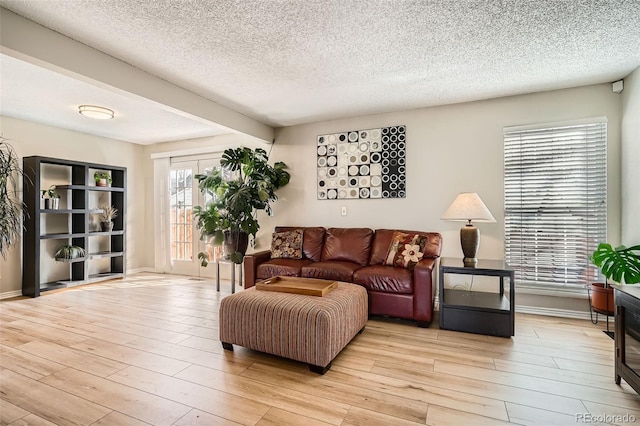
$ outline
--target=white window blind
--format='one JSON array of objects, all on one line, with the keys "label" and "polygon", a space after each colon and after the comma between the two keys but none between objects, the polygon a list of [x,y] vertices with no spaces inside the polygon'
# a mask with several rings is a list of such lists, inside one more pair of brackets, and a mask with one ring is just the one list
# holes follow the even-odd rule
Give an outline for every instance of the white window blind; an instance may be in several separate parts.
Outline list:
[{"label": "white window blind", "polygon": [[505,260],[515,271],[518,284],[563,287],[582,285],[597,280],[598,270],[590,263],[589,258],[599,242],[606,241],[607,221],[607,186],[606,167],[607,127],[606,122],[593,122],[571,125],[555,126],[533,129],[505,129],[504,136],[505,226]]}]

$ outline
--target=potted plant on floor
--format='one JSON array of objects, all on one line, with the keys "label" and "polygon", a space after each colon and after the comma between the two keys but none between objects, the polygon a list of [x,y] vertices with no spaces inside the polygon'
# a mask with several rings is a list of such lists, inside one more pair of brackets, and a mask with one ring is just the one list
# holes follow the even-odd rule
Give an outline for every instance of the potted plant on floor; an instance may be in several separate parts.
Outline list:
[{"label": "potted plant on floor", "polygon": [[18,157],[11,145],[7,143],[5,138],[0,137],[0,243],[0,254],[5,260],[10,247],[16,243],[20,238],[22,229],[22,219],[24,203],[20,199],[18,195],[18,183],[17,178],[23,174]]},{"label": "potted plant on floor", "polygon": [[55,210],[59,209],[60,195],[57,193],[55,185],[51,185],[48,189],[39,191],[41,192],[41,196],[44,200],[44,209],[51,209]]},{"label": "potted plant on floor", "polygon": [[596,266],[600,269],[602,274],[606,278],[604,283],[591,283],[590,300],[591,306],[596,312],[608,315],[613,315],[614,311],[613,289],[609,284],[609,280],[622,284],[635,284],[640,283],[640,245],[629,247],[621,246],[614,248],[609,244],[605,243],[601,243],[593,253],[590,260]]},{"label": "potted plant on floor", "polygon": [[[224,244],[229,257],[234,263],[241,263],[247,249],[249,236],[255,237],[260,225],[256,219],[257,211],[264,210],[267,214],[272,215],[271,203],[277,199],[276,191],[289,183],[290,177],[285,162],[276,162],[273,166],[269,164],[266,150],[259,148],[254,150],[244,147],[224,150],[220,163],[223,169],[234,174],[235,178],[225,179],[224,171],[214,168],[209,174],[199,174],[195,176],[199,183],[199,190],[213,199],[204,207],[198,206],[194,207],[194,213],[202,238],[212,239],[214,244]],[[202,251],[198,256],[203,266],[208,264],[208,254]]]},{"label": "potted plant on floor", "polygon": [[117,217],[118,210],[112,206],[105,206],[101,208],[101,213],[99,213],[100,222],[101,230],[104,232],[109,232],[113,230],[113,224],[112,220]]}]

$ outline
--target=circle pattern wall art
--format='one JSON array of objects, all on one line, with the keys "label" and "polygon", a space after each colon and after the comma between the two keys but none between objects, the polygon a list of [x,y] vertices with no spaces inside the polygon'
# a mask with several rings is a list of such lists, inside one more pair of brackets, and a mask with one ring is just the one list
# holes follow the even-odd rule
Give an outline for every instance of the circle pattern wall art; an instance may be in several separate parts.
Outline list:
[{"label": "circle pattern wall art", "polygon": [[323,200],[369,198],[406,198],[406,127],[402,125],[388,127],[350,131],[332,134],[319,135],[317,139],[317,198]]}]

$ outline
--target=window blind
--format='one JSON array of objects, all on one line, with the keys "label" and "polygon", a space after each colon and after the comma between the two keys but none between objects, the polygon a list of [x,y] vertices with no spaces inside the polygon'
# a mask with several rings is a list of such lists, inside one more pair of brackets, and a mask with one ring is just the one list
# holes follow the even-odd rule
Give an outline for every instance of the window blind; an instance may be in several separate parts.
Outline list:
[{"label": "window blind", "polygon": [[534,129],[504,129],[505,236],[505,260],[516,272],[516,283],[528,285],[573,287],[597,281],[599,271],[588,261],[597,244],[606,240],[607,230],[607,178],[606,174],[607,154],[607,122],[592,122],[572,125],[550,126]]}]

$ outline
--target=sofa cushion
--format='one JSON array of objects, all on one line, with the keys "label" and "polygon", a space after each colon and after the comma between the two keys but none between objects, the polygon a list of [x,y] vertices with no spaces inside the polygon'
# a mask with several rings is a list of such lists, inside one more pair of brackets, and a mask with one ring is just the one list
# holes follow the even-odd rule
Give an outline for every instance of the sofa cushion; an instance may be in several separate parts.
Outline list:
[{"label": "sofa cushion", "polygon": [[260,264],[257,266],[256,277],[258,279],[265,279],[277,276],[301,276],[301,268],[313,262],[306,259],[288,259],[284,258],[282,259],[272,259]]},{"label": "sofa cushion", "polygon": [[373,234],[372,230],[368,228],[330,228],[327,232],[322,257],[322,262],[331,261],[343,261],[350,262],[365,266],[369,259]]},{"label": "sofa cushion", "polygon": [[[369,261],[369,265],[380,265],[384,264],[395,230],[387,229],[377,229],[374,236],[371,251],[371,256]],[[441,236],[439,233],[404,230],[400,230],[400,232],[411,234],[417,234],[427,236],[427,241],[424,247],[423,258],[436,258],[440,256],[441,244]]]},{"label": "sofa cushion", "polygon": [[356,263],[341,261],[328,261],[326,262],[314,262],[301,268],[301,276],[304,277],[315,278],[348,282],[352,282],[354,271],[358,270],[362,266]]},{"label": "sofa cushion", "polygon": [[302,259],[303,229],[295,229],[295,230],[280,232],[275,232],[272,234],[271,253],[271,258],[274,259],[281,258]]},{"label": "sofa cushion", "polygon": [[380,265],[374,265],[361,268],[354,272],[353,281],[351,282],[364,286],[367,290],[380,292],[391,293],[409,294],[413,293],[413,271],[404,268]]},{"label": "sofa cushion", "polygon": [[280,232],[298,229],[303,229],[303,243],[302,247],[303,253],[303,259],[309,259],[315,261],[320,261],[321,259],[323,248],[326,230],[324,227],[276,227],[274,232]]},{"label": "sofa cushion", "polygon": [[415,266],[423,257],[424,247],[427,241],[427,237],[419,234],[409,234],[397,231],[393,235],[384,264],[388,266],[393,266],[402,267],[413,270]]}]

